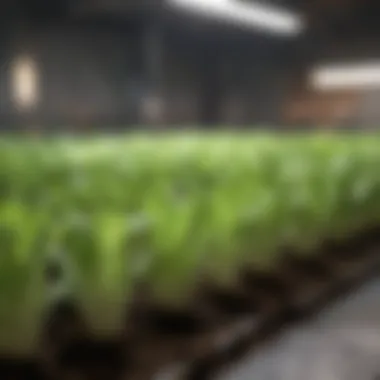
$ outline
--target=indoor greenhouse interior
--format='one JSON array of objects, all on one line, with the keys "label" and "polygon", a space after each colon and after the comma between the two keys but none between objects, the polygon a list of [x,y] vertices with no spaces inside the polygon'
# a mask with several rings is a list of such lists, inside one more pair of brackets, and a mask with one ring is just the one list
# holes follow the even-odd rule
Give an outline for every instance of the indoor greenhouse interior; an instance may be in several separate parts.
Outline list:
[{"label": "indoor greenhouse interior", "polygon": [[0,17],[0,315],[0,380],[380,380],[380,49],[380,2],[371,0],[4,0]]}]

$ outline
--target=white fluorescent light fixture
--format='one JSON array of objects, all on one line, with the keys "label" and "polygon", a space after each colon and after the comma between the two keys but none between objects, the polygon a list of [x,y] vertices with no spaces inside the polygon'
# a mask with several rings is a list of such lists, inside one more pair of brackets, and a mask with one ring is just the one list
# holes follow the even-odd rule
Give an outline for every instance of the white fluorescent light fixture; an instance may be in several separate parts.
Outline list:
[{"label": "white fluorescent light fixture", "polygon": [[371,62],[371,63],[340,65],[328,66],[317,68],[311,73],[310,80],[312,87],[315,89],[323,91],[354,89],[363,89],[380,88],[380,62]]},{"label": "white fluorescent light fixture", "polygon": [[304,29],[304,22],[302,17],[294,13],[277,7],[255,3],[254,1],[247,3],[237,0],[167,0],[170,5],[193,14],[201,16],[206,16],[226,22],[233,23],[237,25],[284,36],[295,36],[301,33]]}]

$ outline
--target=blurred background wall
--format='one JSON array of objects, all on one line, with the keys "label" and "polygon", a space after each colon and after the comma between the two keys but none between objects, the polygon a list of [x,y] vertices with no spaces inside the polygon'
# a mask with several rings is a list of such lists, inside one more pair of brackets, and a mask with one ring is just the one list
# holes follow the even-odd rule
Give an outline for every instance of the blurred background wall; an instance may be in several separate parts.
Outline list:
[{"label": "blurred background wall", "polygon": [[67,126],[78,128],[148,125],[160,127],[189,125],[238,127],[272,125],[282,128],[311,126],[330,127],[376,126],[380,121],[380,92],[377,88],[365,89],[352,88],[321,91],[311,87],[309,81],[310,70],[318,64],[374,59],[380,54],[378,43],[380,35],[376,15],[380,16],[379,7],[374,1],[337,0],[333,1],[315,0],[308,2],[294,0],[266,1],[269,5],[281,5],[284,9],[299,12],[307,21],[307,29],[299,35],[289,38],[253,28],[243,28],[236,24],[203,19],[170,9],[162,0],[81,0],[75,1],[59,0],[55,2],[44,0],[9,0],[2,4],[0,50],[0,123],[1,127],[37,125],[52,129]]}]

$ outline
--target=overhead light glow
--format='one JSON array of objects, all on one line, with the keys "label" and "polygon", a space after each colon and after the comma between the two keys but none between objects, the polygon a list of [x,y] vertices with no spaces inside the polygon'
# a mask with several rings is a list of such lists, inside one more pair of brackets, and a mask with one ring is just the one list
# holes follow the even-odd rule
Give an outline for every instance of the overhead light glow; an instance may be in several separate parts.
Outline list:
[{"label": "overhead light glow", "polygon": [[31,57],[19,57],[13,64],[11,73],[12,75],[12,90],[13,100],[17,108],[17,109],[24,110],[29,109],[34,107],[38,101],[39,95],[39,81],[36,63]]},{"label": "overhead light glow", "polygon": [[254,2],[244,3],[237,0],[167,0],[169,4],[183,10],[194,14],[206,16],[217,19],[221,21],[233,23],[238,25],[260,30],[276,34],[293,36],[301,33],[304,28],[304,22],[300,16],[280,8],[272,6],[259,4]]},{"label": "overhead light glow", "polygon": [[380,62],[374,62],[370,63],[343,65],[338,65],[322,67],[316,69],[311,73],[310,80],[312,87],[318,90],[326,91],[333,90],[357,89],[380,88]]}]

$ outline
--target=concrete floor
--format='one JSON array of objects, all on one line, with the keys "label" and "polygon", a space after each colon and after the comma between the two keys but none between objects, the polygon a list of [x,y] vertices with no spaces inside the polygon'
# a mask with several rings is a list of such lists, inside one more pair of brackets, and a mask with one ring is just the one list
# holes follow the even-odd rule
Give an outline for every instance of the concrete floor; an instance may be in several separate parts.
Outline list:
[{"label": "concrete floor", "polygon": [[224,371],[216,380],[380,380],[380,278],[362,287],[355,292],[326,309],[318,316],[302,325],[288,331],[263,347],[260,351],[248,356],[242,361]]}]

